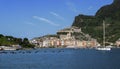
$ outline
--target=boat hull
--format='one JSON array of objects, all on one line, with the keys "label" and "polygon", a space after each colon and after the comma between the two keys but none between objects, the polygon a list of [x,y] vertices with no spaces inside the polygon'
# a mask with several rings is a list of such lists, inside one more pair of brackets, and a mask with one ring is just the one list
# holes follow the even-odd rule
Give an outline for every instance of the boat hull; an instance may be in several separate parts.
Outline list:
[{"label": "boat hull", "polygon": [[103,50],[110,51],[112,49],[110,48],[96,48],[96,50]]}]

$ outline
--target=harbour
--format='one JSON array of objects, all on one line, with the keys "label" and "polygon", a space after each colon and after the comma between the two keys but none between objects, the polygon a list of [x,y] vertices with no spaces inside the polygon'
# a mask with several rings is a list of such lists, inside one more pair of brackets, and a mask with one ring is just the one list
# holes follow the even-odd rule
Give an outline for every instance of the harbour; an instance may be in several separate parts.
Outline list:
[{"label": "harbour", "polygon": [[113,48],[112,50],[108,51],[101,51],[93,49],[88,49],[84,48],[82,49],[66,48],[42,48],[44,49],[27,50],[11,51],[0,51],[0,69],[120,69],[119,65],[120,63],[120,58],[119,60],[120,56],[120,49],[118,48]]},{"label": "harbour", "polygon": [[1,11],[0,16],[0,50],[0,69],[120,69],[120,0],[106,0],[102,1],[94,0],[89,1],[83,0],[0,0],[0,7]]}]

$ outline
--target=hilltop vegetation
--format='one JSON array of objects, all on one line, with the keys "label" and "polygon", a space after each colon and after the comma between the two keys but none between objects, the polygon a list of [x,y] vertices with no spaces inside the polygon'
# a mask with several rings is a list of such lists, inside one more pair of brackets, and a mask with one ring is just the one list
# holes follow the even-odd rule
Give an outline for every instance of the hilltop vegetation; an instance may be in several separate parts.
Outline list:
[{"label": "hilltop vegetation", "polygon": [[28,39],[27,38],[21,39],[23,38],[18,38],[11,36],[5,36],[1,34],[0,35],[0,46],[9,46],[16,45],[20,45],[24,48],[34,48],[34,45],[30,44]]},{"label": "hilltop vegetation", "polygon": [[74,21],[72,25],[72,26],[76,26],[82,29],[83,32],[90,35],[94,38],[96,38],[101,44],[103,39],[102,36],[103,38],[103,20],[105,21],[106,29],[106,42],[110,42],[114,43],[119,37],[120,39],[120,0],[114,0],[114,2],[112,4],[108,5],[102,7],[97,11],[95,16],[81,15],[76,16]]}]

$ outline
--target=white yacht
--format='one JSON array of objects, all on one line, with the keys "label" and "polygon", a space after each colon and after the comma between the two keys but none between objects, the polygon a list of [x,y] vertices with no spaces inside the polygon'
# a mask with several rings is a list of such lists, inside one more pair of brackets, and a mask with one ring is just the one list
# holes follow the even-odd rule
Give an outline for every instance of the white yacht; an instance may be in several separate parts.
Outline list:
[{"label": "white yacht", "polygon": [[75,46],[68,46],[65,48],[75,48]]},{"label": "white yacht", "polygon": [[105,21],[103,19],[103,46],[95,48],[97,49],[95,50],[103,50],[110,51],[111,49],[111,47],[106,47],[105,44]]},{"label": "white yacht", "polygon": [[102,47],[100,48],[96,48],[96,50],[103,50],[110,51],[112,49],[107,47],[106,47]]}]

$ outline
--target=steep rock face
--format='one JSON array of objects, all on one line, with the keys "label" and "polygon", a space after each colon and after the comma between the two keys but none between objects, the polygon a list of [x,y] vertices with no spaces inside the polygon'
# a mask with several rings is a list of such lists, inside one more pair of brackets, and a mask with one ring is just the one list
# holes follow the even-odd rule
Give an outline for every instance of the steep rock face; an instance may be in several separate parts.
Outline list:
[{"label": "steep rock face", "polygon": [[114,0],[114,4],[113,2],[114,5],[119,5],[120,1],[120,0]]},{"label": "steep rock face", "polygon": [[120,0],[114,0],[114,1],[111,5],[107,5],[100,8],[96,14],[95,16],[99,18],[103,18],[104,19],[108,17],[111,17],[109,18],[113,19],[117,20],[115,19],[120,20],[120,16],[119,18],[120,14]]},{"label": "steep rock face", "polygon": [[73,26],[82,27],[86,26],[86,25],[85,21],[88,20],[94,19],[94,16],[81,15],[77,15],[79,16],[76,16],[74,21]]},{"label": "steep rock face", "polygon": [[97,11],[95,16],[81,15],[76,16],[74,21],[72,25],[72,26],[76,26],[81,28],[83,32],[89,34],[94,38],[98,39],[99,42],[102,43],[103,31],[102,27],[104,26],[102,26],[103,20],[104,20],[106,24],[106,41],[109,42],[115,42],[119,37],[120,39],[120,30],[119,32],[120,26],[120,0],[114,0],[112,4],[108,5],[102,7]]}]

